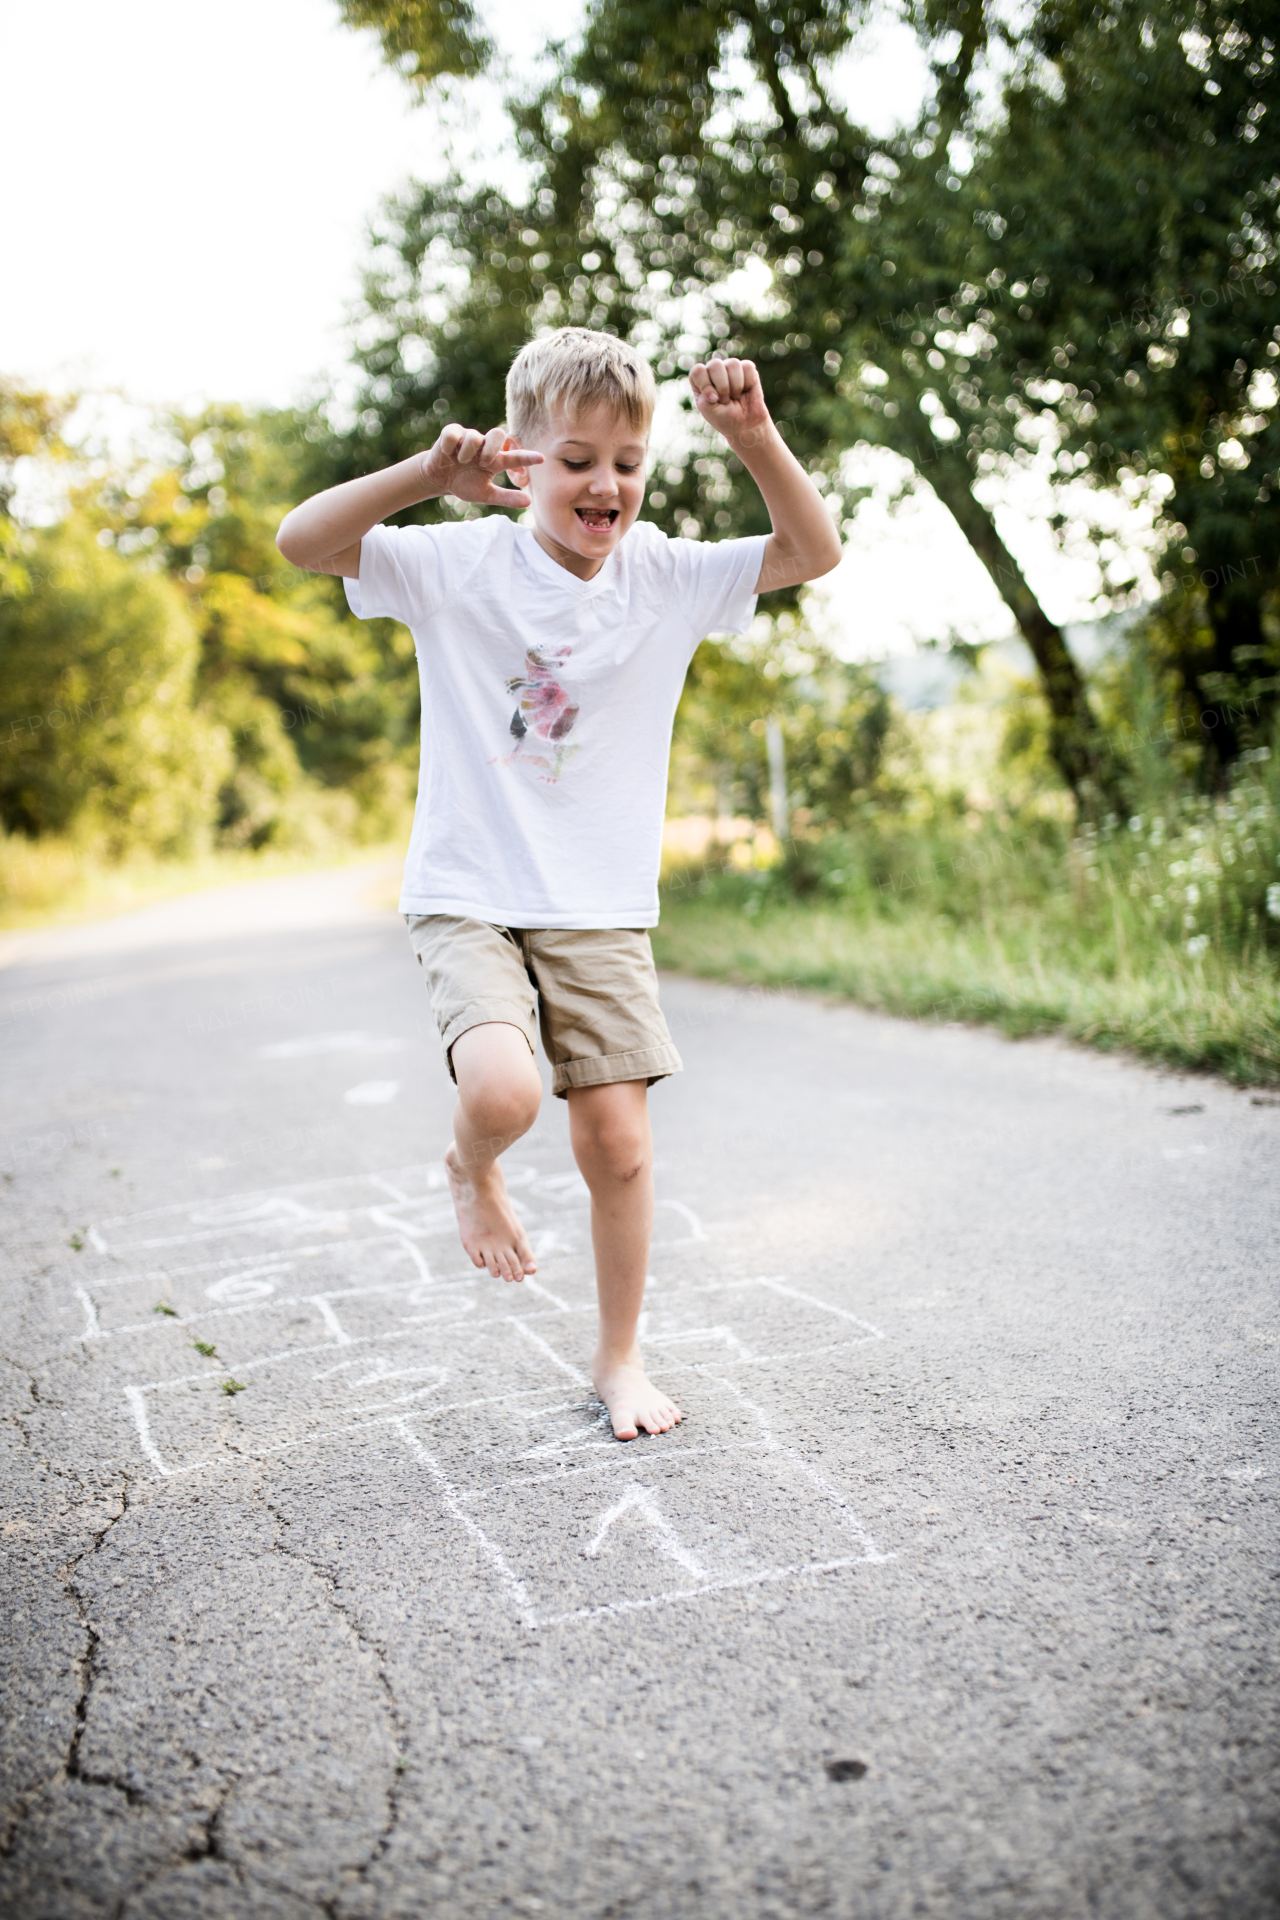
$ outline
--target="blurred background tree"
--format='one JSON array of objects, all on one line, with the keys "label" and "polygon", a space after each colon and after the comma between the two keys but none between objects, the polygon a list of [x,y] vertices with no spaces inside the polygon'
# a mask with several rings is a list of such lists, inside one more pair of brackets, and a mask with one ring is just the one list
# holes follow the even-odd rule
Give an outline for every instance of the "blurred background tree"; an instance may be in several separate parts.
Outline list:
[{"label": "blurred background tree", "polygon": [[[273,540],[281,516],[310,484],[324,484],[326,430],[316,413],[253,412],[226,406],[164,420],[148,458],[90,476],[73,464],[66,516],[51,532],[24,530],[7,521],[8,588],[0,597],[0,639],[5,667],[0,709],[0,820],[10,833],[69,835],[117,856],[131,846],[165,854],[205,846],[318,848],[341,841],[380,839],[400,825],[412,800],[418,712],[411,638],[392,622],[359,624],[347,617],[340,582],[299,574],[283,563]],[[43,396],[9,395],[0,420],[14,455],[42,452],[68,405]],[[71,703],[79,718],[47,722]],[[170,812],[159,796],[173,782]]]},{"label": "blurred background tree", "polygon": [[[1100,612],[1135,603],[1135,580],[1087,498],[1115,488],[1151,504],[1168,601],[1150,630],[1167,671],[1167,698],[1193,716],[1207,784],[1270,732],[1277,708],[1276,577],[1276,130],[1273,25],[1261,0],[1232,5],[1042,4],[1013,25],[975,0],[923,0],[908,11],[932,56],[935,90],[913,125],[877,140],[832,98],[830,62],[849,48],[860,18],[831,3],[682,5],[682,0],[598,0],[549,88],[511,109],[532,184],[524,202],[457,183],[411,192],[389,208],[367,285],[359,427],[343,471],[406,452],[448,414],[501,419],[501,371],[534,327],[572,322],[612,328],[651,343],[659,375],[671,377],[713,347],[758,359],[782,430],[844,513],[857,497],[842,481],[841,456],[858,439],[892,448],[945,504],[1006,601],[1036,665],[1052,762],[1086,814],[1125,807],[1125,780],[1060,626],[1049,617],[1001,533],[1002,506],[1020,477],[1053,459],[1051,527],[1063,546],[1093,538],[1101,558]],[[692,454],[668,464],[649,506],[671,531],[750,532],[762,525],[760,499],[735,462],[691,430]],[[403,19],[388,8],[388,54],[403,55]],[[430,67],[431,28],[424,16],[420,64]]]}]

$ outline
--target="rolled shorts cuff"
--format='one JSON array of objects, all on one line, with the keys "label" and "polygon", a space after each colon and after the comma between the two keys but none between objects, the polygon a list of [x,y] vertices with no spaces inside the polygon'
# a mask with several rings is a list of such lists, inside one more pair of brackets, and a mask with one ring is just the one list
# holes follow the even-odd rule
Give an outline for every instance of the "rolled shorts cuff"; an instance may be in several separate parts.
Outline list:
[{"label": "rolled shorts cuff", "polygon": [[553,1094],[564,1099],[570,1089],[621,1083],[644,1079],[648,1085],[682,1070],[682,1061],[674,1045],[668,1044],[616,1054],[569,1060],[558,1063],[553,1071]]},{"label": "rolled shorts cuff", "polygon": [[493,1023],[507,1024],[518,1028],[528,1043],[531,1054],[536,1056],[537,1027],[535,1014],[528,1004],[513,1000],[489,1000],[470,1003],[448,1023],[441,1036],[441,1040],[450,1077],[456,1083],[451,1054],[453,1045],[465,1032],[478,1025]]}]

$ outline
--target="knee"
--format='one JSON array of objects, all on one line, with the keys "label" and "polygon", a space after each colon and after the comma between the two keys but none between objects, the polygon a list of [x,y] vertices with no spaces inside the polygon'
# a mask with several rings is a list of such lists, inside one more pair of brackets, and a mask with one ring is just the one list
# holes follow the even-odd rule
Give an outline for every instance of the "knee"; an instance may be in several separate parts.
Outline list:
[{"label": "knee", "polygon": [[542,1089],[536,1074],[516,1081],[507,1079],[484,1080],[465,1089],[462,1098],[468,1121],[476,1130],[494,1142],[508,1142],[520,1137],[533,1125],[539,1111]]},{"label": "knee", "polygon": [[651,1162],[651,1146],[646,1130],[624,1122],[607,1121],[590,1127],[581,1143],[580,1156],[587,1164],[583,1170],[588,1177],[623,1186],[631,1184],[648,1170]]}]

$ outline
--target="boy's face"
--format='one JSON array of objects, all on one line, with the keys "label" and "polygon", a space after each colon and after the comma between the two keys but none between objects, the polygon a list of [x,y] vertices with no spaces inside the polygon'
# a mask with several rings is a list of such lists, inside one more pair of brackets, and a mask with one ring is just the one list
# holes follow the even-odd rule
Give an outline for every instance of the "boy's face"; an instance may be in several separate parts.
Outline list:
[{"label": "boy's face", "polygon": [[528,444],[545,455],[544,464],[528,469],[527,487],[532,498],[536,537],[548,553],[580,578],[591,578],[634,522],[643,502],[647,441],[620,415],[605,405],[570,417],[558,410]]}]

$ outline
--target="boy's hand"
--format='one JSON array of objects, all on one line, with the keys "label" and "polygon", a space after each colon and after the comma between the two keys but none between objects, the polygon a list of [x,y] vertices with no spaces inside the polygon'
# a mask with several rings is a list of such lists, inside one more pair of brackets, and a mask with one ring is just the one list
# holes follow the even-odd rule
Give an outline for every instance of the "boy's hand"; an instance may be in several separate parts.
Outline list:
[{"label": "boy's hand", "polygon": [[422,468],[432,496],[447,494],[469,501],[518,511],[531,506],[531,497],[524,487],[499,487],[494,477],[503,472],[526,471],[530,466],[543,463],[543,454],[518,447],[502,428],[491,429],[486,435],[453,423],[445,427],[434,447],[422,457]]},{"label": "boy's hand", "polygon": [[732,444],[750,447],[758,442],[771,423],[756,365],[749,360],[716,359],[694,366],[689,376],[697,407],[702,417]]}]

